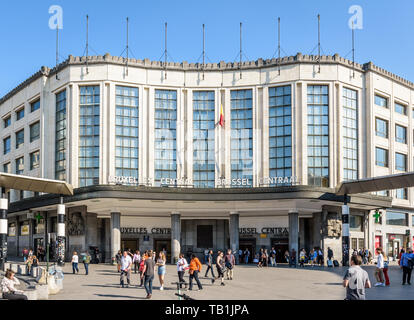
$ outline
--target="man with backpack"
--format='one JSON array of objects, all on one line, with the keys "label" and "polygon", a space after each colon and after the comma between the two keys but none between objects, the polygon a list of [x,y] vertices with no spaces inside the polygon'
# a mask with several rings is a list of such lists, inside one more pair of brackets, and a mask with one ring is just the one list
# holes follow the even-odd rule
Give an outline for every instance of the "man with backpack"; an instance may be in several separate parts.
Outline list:
[{"label": "man with backpack", "polygon": [[87,276],[88,274],[88,268],[91,261],[91,257],[88,251],[86,251],[82,258],[82,262],[83,262],[86,274]]},{"label": "man with backpack", "polygon": [[232,253],[231,249],[228,249],[226,254],[225,259],[226,272],[227,280],[232,280],[233,278],[233,271],[235,263],[235,258],[233,254]]},{"label": "man with backpack", "polygon": [[403,270],[403,276],[402,285],[406,284],[411,285],[411,275],[414,264],[414,256],[413,251],[414,250],[410,249],[406,253],[402,254],[400,264],[400,266]]}]

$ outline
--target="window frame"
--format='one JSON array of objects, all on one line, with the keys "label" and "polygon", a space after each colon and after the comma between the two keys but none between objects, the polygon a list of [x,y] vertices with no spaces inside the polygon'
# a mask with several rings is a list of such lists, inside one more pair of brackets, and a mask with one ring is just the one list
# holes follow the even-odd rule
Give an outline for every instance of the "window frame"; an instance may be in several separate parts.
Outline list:
[{"label": "window frame", "polygon": [[[33,122],[33,123],[29,125],[30,143],[32,143],[32,142],[37,140],[40,139],[40,119],[39,121]],[[33,137],[32,134],[32,128],[36,125],[37,125],[39,126],[38,131],[38,135]]]},{"label": "window frame", "polygon": [[[30,170],[32,170],[36,169],[40,167],[40,150],[38,150],[31,152],[29,155],[29,159],[30,167],[29,165]],[[37,164],[35,167],[33,164],[33,156],[36,154],[38,154],[38,159]]]},{"label": "window frame", "polygon": [[[403,144],[407,144],[407,127],[404,126],[396,123],[395,126],[395,141]],[[397,128],[402,128],[404,133],[404,137],[402,138],[400,138],[397,134],[398,131]]]},{"label": "window frame", "polygon": [[[381,137],[387,139],[389,138],[389,121],[385,119],[379,117],[375,117],[375,135],[379,137]],[[385,123],[386,133],[385,131],[385,136],[377,133],[382,133],[383,132],[378,130],[378,125],[377,121],[381,121]]]},{"label": "window frame", "polygon": [[[375,165],[378,166],[388,168],[389,166],[389,150],[381,147],[376,146],[375,149]],[[377,156],[377,150],[380,150],[385,151],[386,158],[386,162],[385,165],[380,165]]]},{"label": "window frame", "polygon": [[[23,105],[23,107],[16,109],[15,113],[16,115],[16,121],[18,121],[24,118],[25,114],[25,108]],[[20,114],[22,114],[21,118],[20,115]]]},{"label": "window frame", "polygon": [[[40,109],[40,98],[37,98],[37,99],[30,103],[30,107],[31,113],[36,111]],[[38,107],[34,109],[34,106],[37,105],[38,103]]]}]

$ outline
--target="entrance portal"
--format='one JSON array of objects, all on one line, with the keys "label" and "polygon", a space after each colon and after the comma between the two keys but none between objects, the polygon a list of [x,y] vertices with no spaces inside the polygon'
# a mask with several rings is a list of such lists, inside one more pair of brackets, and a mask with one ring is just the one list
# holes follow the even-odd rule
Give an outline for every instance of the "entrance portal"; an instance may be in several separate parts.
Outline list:
[{"label": "entrance portal", "polygon": [[121,241],[121,249],[122,251],[130,249],[133,254],[136,250],[139,250],[139,240],[137,239],[124,239],[122,240]]},{"label": "entrance portal", "polygon": [[240,238],[242,239],[239,239],[239,247],[243,252],[242,258],[241,256],[240,258],[240,262],[243,263],[245,262],[245,258],[244,253],[246,249],[248,249],[250,253],[249,260],[248,258],[248,263],[251,263],[253,259],[256,252],[256,239],[252,238],[247,238],[249,239],[244,238]]}]

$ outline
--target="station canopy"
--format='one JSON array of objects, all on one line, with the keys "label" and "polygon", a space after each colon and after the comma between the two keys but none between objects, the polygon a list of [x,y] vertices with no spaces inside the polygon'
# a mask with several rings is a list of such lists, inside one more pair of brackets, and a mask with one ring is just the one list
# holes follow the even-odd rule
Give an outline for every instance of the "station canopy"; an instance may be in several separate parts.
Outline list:
[{"label": "station canopy", "polygon": [[403,188],[414,187],[414,172],[407,172],[409,173],[404,173],[384,176],[380,176],[371,178],[367,178],[354,181],[342,182],[336,189],[336,194],[338,195],[353,194],[379,191],[397,189]]},{"label": "station canopy", "polygon": [[72,185],[67,183],[64,181],[46,179],[6,173],[0,173],[0,187],[4,188],[7,190],[11,189],[45,193],[65,195],[73,195],[73,189]]}]

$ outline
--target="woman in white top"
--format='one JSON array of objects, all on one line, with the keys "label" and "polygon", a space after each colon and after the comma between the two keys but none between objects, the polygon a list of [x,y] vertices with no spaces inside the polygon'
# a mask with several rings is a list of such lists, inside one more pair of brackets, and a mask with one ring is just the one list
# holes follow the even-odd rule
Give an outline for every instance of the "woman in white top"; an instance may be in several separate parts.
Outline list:
[{"label": "woman in white top", "polygon": [[384,279],[384,275],[383,271],[384,267],[384,259],[382,247],[381,249],[380,247],[376,249],[376,252],[378,256],[377,259],[377,264],[375,272],[375,277],[377,281],[378,282],[374,285],[377,286],[385,286]]},{"label": "woman in white top", "polygon": [[27,300],[27,296],[26,295],[25,296],[23,291],[15,289],[14,285],[20,285],[20,283],[18,279],[14,277],[15,272],[9,269],[10,270],[7,270],[5,275],[1,282],[1,287],[2,295],[3,299],[10,300]]},{"label": "woman in white top", "polygon": [[184,253],[180,253],[179,258],[177,262],[177,268],[178,276],[180,284],[180,288],[182,288],[182,284],[180,283],[184,283],[185,285],[185,289],[187,288],[187,284],[185,282],[184,277],[185,269],[186,269],[188,265],[187,261],[184,257]]},{"label": "woman in white top", "polygon": [[73,251],[72,262],[71,260],[72,264],[73,274],[75,274],[75,270],[77,274],[79,271],[78,266],[79,258],[76,251],[74,253]]},{"label": "woman in white top", "polygon": [[140,252],[139,250],[136,250],[133,256],[134,271],[136,275],[139,269],[139,265],[141,261],[141,257]]}]

